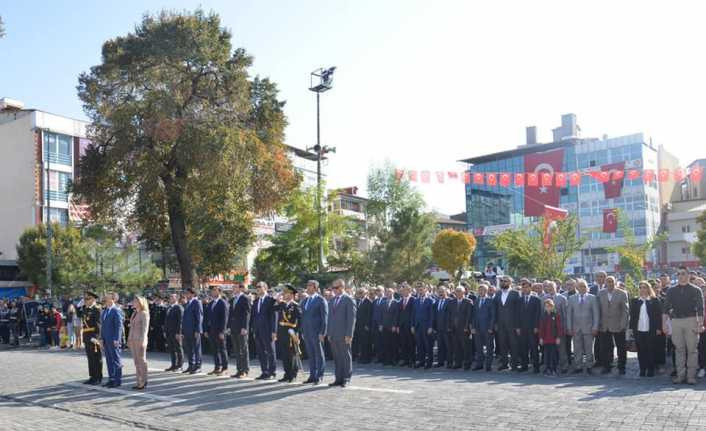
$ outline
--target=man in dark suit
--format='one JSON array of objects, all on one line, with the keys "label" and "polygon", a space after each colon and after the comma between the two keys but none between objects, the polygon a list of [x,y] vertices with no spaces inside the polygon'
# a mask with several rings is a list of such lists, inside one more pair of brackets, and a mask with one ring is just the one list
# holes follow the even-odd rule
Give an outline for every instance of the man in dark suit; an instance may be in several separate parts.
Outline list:
[{"label": "man in dark suit", "polygon": [[258,298],[253,305],[252,312],[252,327],[254,328],[257,353],[261,368],[261,375],[255,379],[262,380],[270,380],[276,378],[276,367],[275,348],[274,344],[276,340],[276,314],[273,308],[275,302],[273,298],[268,295],[268,287],[266,282],[257,282],[257,288]]},{"label": "man in dark suit", "polygon": [[228,358],[225,334],[228,324],[229,309],[227,300],[221,296],[221,289],[219,286],[213,285],[210,289],[210,295],[212,299],[208,307],[208,337],[210,342],[213,347],[214,359],[214,370],[207,374],[211,375],[220,376],[224,374],[228,368]]},{"label": "man in dark suit", "polygon": [[542,299],[531,293],[531,285],[529,281],[521,280],[521,292],[522,294],[518,318],[520,331],[518,338],[518,348],[521,366],[520,371],[528,371],[529,360],[531,360],[534,373],[539,373],[539,345],[538,341],[539,327],[543,309]]},{"label": "man in dark suit", "polygon": [[471,300],[467,298],[465,290],[461,285],[455,288],[454,294],[455,298],[448,305],[449,316],[448,318],[452,341],[453,346],[451,350],[453,354],[452,362],[453,364],[451,368],[456,369],[463,367],[467,369],[470,368],[472,360],[470,346],[471,325],[473,313],[473,304]]},{"label": "man in dark suit", "polygon": [[196,295],[196,291],[190,287],[184,291],[186,298],[186,308],[184,308],[184,318],[181,323],[181,329],[184,334],[184,352],[189,363],[189,367],[183,373],[195,374],[201,371],[201,334],[203,331],[203,307]]},{"label": "man in dark suit", "polygon": [[[496,317],[495,324],[497,347],[500,364],[498,368],[499,371],[504,370],[509,368],[508,361],[508,354],[514,370],[518,365],[517,338],[520,332],[518,319],[519,315],[520,296],[518,292],[511,288],[512,280],[510,276],[504,275],[500,281],[500,291],[495,294],[493,299],[496,309],[495,313]],[[523,279],[526,283],[529,284],[529,280]]]},{"label": "man in dark suit", "polygon": [[474,306],[474,316],[472,326],[472,332],[474,335],[475,347],[475,356],[476,364],[473,370],[480,370],[484,368],[487,371],[491,371],[492,362],[494,353],[494,336],[493,331],[495,324],[495,305],[492,299],[487,296],[488,286],[482,283],[478,288],[478,296]]},{"label": "man in dark suit", "polygon": [[323,377],[325,368],[325,360],[323,344],[327,333],[328,317],[329,310],[328,303],[319,293],[319,283],[315,280],[309,280],[306,287],[307,297],[301,304],[302,317],[301,318],[301,324],[306,351],[309,356],[309,378],[303,383],[309,383],[318,384]]},{"label": "man in dark suit", "polygon": [[230,309],[229,326],[232,340],[233,352],[236,359],[236,363],[237,373],[231,377],[238,378],[248,377],[249,369],[249,352],[248,339],[251,311],[251,304],[248,295],[244,293],[244,287],[242,283],[238,283],[234,288],[234,293]]},{"label": "man in dark suit", "polygon": [[[353,341],[355,349],[352,356],[363,364],[371,363],[373,337],[377,332],[377,328],[373,327],[374,323],[373,319],[374,313],[374,308],[373,303],[368,295],[367,289],[363,288],[355,292],[361,292],[357,303],[356,326]],[[380,315],[380,320],[382,320],[382,309],[376,310]],[[378,348],[380,343],[375,347]]]},{"label": "man in dark suit", "polygon": [[448,308],[450,301],[448,298],[448,292],[446,286],[438,286],[438,299],[434,307],[433,318],[433,327],[437,342],[437,361],[436,366],[441,367],[447,364],[451,365],[453,356],[449,321],[448,316],[449,315]]},{"label": "man in dark suit", "polygon": [[178,304],[176,294],[169,294],[169,301],[170,305],[165,314],[165,320],[164,327],[169,354],[170,354],[171,366],[164,370],[168,372],[173,371],[181,371],[183,363],[183,358],[182,339],[183,341],[182,324],[184,311],[182,306]]},{"label": "man in dark suit", "polygon": [[413,367],[415,363],[415,340],[413,330],[413,319],[416,302],[416,298],[411,296],[411,288],[405,282],[401,289],[401,297],[399,301],[399,328],[400,360],[400,365]]},{"label": "man in dark suit", "polygon": [[399,332],[399,322],[400,302],[394,299],[395,291],[391,288],[387,288],[385,292],[386,302],[386,306],[383,315],[382,323],[378,329],[382,332],[383,365],[396,365],[398,358]]},{"label": "man in dark suit", "polygon": [[[387,302],[384,296],[384,290],[380,287],[372,287],[368,297],[372,305],[370,325],[371,329],[369,338],[370,340],[371,348],[377,362],[382,362],[382,332],[378,330],[382,322],[384,312]],[[359,324],[357,319],[357,325]]]},{"label": "man in dark suit", "polygon": [[355,325],[356,308],[354,300],[351,297],[344,293],[345,283],[343,279],[335,279],[332,285],[335,295],[331,302],[328,326],[328,337],[331,343],[331,347],[335,365],[335,381],[329,384],[329,386],[336,386],[345,387],[350,381],[352,374],[352,361],[351,352],[353,332]]},{"label": "man in dark suit", "polygon": [[417,286],[417,303],[415,307],[413,332],[415,336],[417,352],[417,362],[414,368],[424,367],[428,369],[432,367],[433,359],[433,342],[432,331],[434,300],[429,296],[426,285],[420,282]]}]

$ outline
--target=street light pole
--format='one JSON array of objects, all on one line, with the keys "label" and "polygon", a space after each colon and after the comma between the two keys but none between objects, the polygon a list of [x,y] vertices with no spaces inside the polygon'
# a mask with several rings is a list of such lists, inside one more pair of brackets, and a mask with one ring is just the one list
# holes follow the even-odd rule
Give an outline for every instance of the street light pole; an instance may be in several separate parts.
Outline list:
[{"label": "street light pole", "polygon": [[49,192],[50,190],[50,158],[49,149],[45,137],[44,130],[41,130],[42,138],[42,142],[44,146],[44,153],[46,161],[46,188],[45,192],[46,204],[46,218],[45,218],[47,233],[47,262],[46,266],[47,288],[47,292],[50,298],[52,294],[52,241],[53,235],[51,223],[51,197]]},{"label": "street light pole", "polygon": [[330,90],[332,88],[334,67],[326,69],[321,68],[314,71],[310,74],[311,84],[309,90],[316,93],[316,110],[317,144],[312,148],[316,151],[317,169],[316,207],[318,220],[318,237],[319,241],[318,254],[318,273],[322,272],[324,268],[324,249],[323,242],[322,209],[321,170],[321,164],[322,156],[329,152],[335,152],[335,148],[331,148],[321,145],[320,132],[320,93]]}]

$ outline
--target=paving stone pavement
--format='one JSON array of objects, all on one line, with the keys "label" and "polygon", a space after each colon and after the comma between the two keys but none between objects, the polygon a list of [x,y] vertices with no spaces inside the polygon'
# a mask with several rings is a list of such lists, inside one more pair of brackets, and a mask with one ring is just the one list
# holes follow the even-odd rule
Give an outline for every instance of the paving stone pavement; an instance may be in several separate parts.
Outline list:
[{"label": "paving stone pavement", "polygon": [[[645,380],[630,376],[587,376],[552,378],[522,373],[448,370],[444,369],[420,370],[372,365],[355,366],[352,386],[346,389],[271,382],[242,381],[198,375],[194,376],[160,372],[169,365],[165,354],[149,354],[150,377],[147,391],[143,394],[129,389],[134,383],[134,366],[128,354],[124,358],[124,383],[120,390],[97,388],[90,390],[79,383],[86,378],[87,366],[82,352],[0,348],[0,430],[82,430],[143,428],[158,430],[220,430],[235,427],[258,430],[306,429],[311,430],[468,430],[483,429],[506,430],[702,430],[706,428],[706,385],[702,380],[695,386],[673,386],[667,375]],[[259,369],[255,361],[251,366],[252,372]],[[634,364],[627,374],[635,374]],[[212,365],[204,364],[207,372]]]}]

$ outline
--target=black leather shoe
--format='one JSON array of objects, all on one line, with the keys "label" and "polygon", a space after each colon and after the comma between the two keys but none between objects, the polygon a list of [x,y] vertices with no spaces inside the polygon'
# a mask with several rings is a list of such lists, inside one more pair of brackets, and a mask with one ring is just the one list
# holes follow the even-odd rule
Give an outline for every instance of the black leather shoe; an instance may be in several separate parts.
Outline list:
[{"label": "black leather shoe", "polygon": [[626,370],[624,369],[619,369],[618,374],[620,375],[624,375],[626,374]]},{"label": "black leather shoe", "polygon": [[174,371],[176,367],[175,366],[171,366],[171,367],[165,369],[164,372],[170,372]]},{"label": "black leather shoe", "polygon": [[603,368],[601,372],[601,374],[609,374],[611,373],[611,369],[609,368]]},{"label": "black leather shoe", "polygon": [[85,381],[84,380],[83,384],[90,385],[94,384],[95,380],[93,379],[89,379]]},{"label": "black leather shoe", "polygon": [[190,372],[188,373],[193,375],[198,373],[202,371],[201,370],[200,368],[196,368],[189,371]]},{"label": "black leather shoe", "polygon": [[183,374],[192,373],[190,372],[194,369],[190,368],[188,368],[182,371]]},{"label": "black leather shoe", "polygon": [[335,381],[333,382],[328,384],[329,387],[342,386],[343,384],[344,383],[339,381]]},{"label": "black leather shoe", "polygon": [[312,384],[315,386],[319,384],[320,383],[320,379],[316,379],[312,381]]},{"label": "black leather shoe", "polygon": [[476,371],[481,370],[485,367],[482,366],[476,366],[472,368],[472,371]]},{"label": "black leather shoe", "polygon": [[504,364],[500,365],[497,369],[497,371],[501,371],[509,369],[509,366],[507,364]]},{"label": "black leather shoe", "polygon": [[261,375],[255,378],[255,380],[265,380],[267,377],[267,375],[263,374],[261,374]]},{"label": "black leather shoe", "polygon": [[309,378],[302,383],[304,384],[310,384],[315,383],[316,379]]},{"label": "black leather shoe", "polygon": [[344,381],[339,384],[339,385],[341,388],[345,388],[349,383],[350,382]]}]

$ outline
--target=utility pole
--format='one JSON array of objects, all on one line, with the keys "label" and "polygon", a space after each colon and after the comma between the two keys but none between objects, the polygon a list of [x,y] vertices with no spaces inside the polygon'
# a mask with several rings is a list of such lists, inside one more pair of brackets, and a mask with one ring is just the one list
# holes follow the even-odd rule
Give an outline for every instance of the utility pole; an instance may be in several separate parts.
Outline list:
[{"label": "utility pole", "polygon": [[45,220],[47,233],[47,262],[46,266],[47,288],[47,292],[50,298],[52,294],[52,243],[53,235],[51,221],[51,206],[50,183],[50,152],[45,137],[44,129],[39,131],[42,133],[42,142],[44,146],[44,151],[46,163],[46,187],[45,191],[46,205],[46,216]]},{"label": "utility pole", "polygon": [[[312,72],[310,76],[311,84],[309,90],[316,93],[316,102],[317,112],[316,116],[317,132],[317,142],[313,149],[316,153],[317,167],[317,175],[316,206],[318,221],[318,237],[319,241],[318,260],[318,272],[321,273],[324,269],[324,261],[323,256],[324,252],[323,241],[322,209],[321,170],[321,162],[323,155],[336,151],[335,147],[331,148],[326,146],[321,147],[320,130],[320,93],[331,90],[333,82],[333,73],[336,68],[335,66],[326,69],[320,68]],[[307,149],[309,152],[312,148]]]}]

